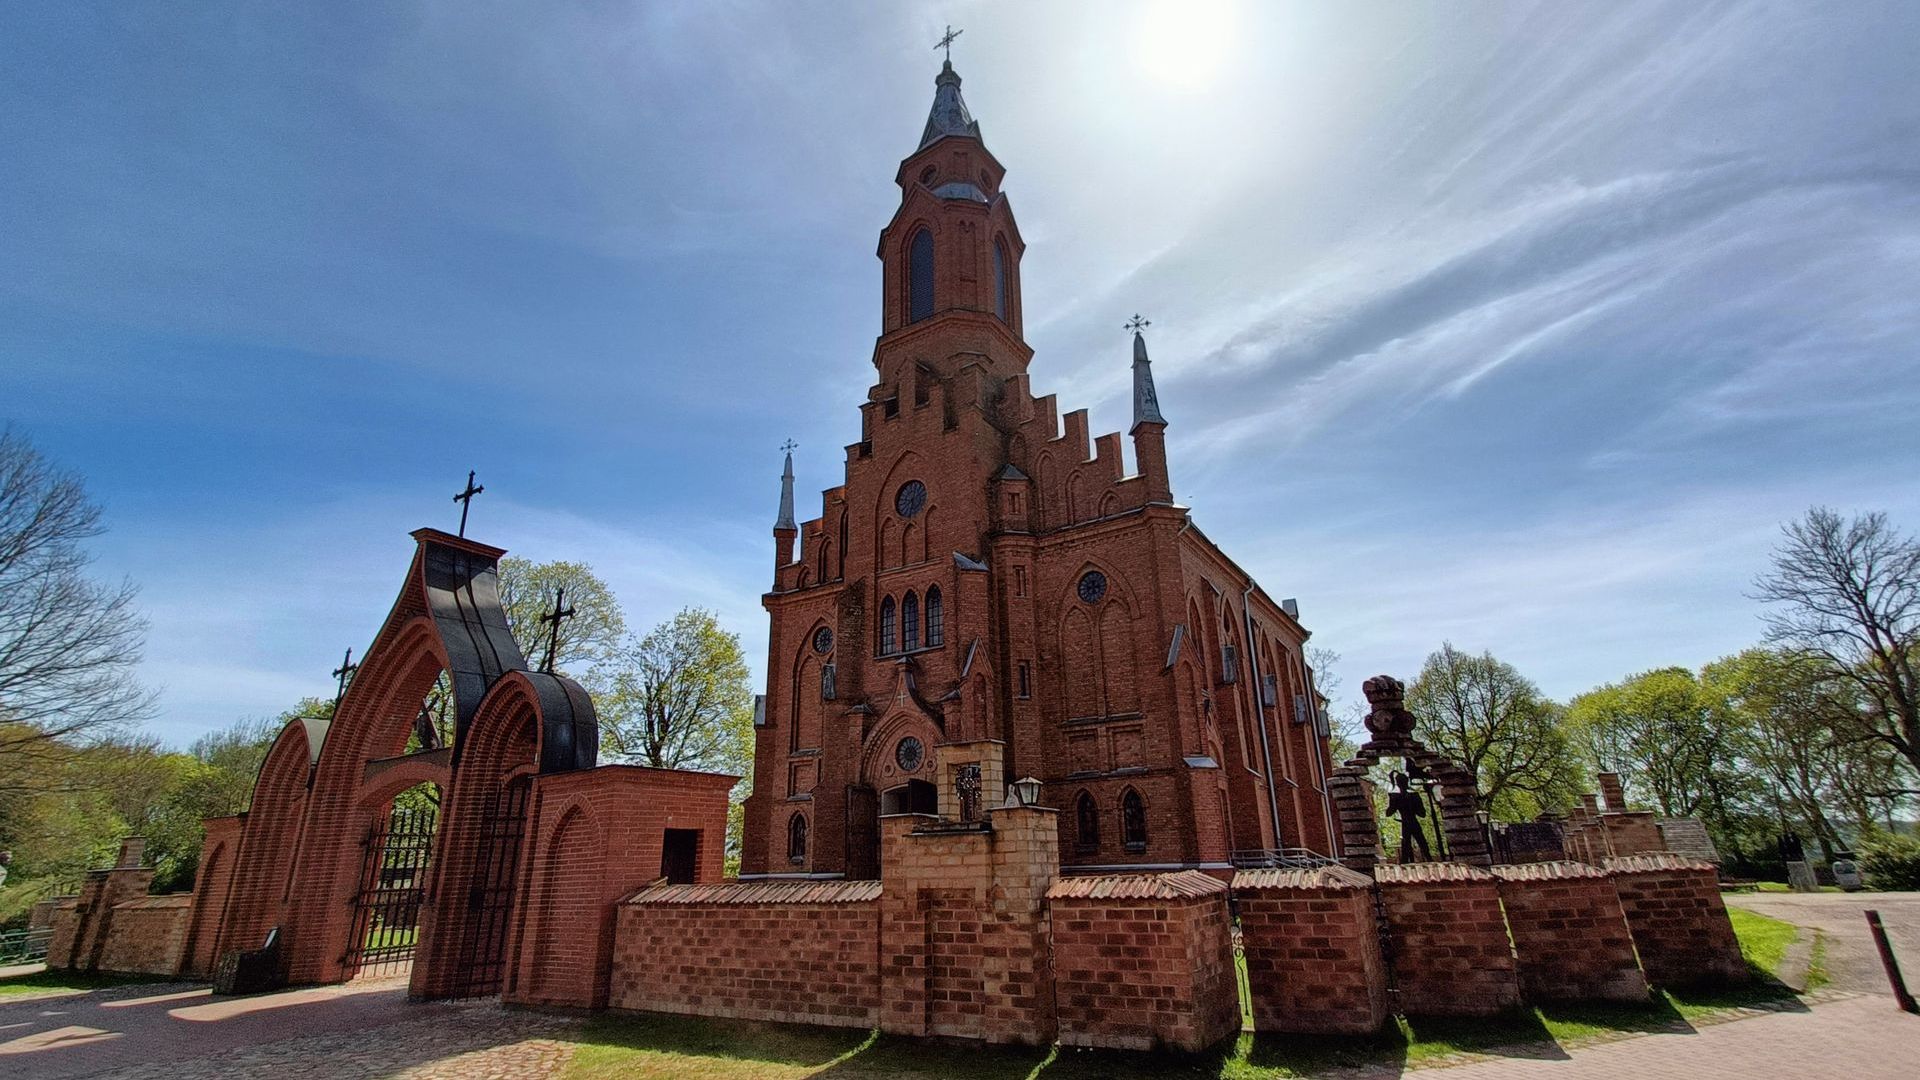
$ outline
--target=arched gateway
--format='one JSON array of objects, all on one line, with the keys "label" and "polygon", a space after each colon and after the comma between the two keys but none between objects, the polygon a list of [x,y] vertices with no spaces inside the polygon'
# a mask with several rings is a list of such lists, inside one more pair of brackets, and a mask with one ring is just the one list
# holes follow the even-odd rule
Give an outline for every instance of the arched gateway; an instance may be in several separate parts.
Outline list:
[{"label": "arched gateway", "polygon": [[[610,813],[639,804],[662,805],[662,786],[676,792],[654,835],[641,829],[615,860],[600,859],[578,893],[590,905],[666,876],[701,882],[719,878],[726,792],[735,778],[620,766],[596,769],[599,728],[589,694],[567,677],[530,670],[510,631],[500,599],[496,564],[505,551],[436,530],[415,531],[416,552],[393,608],[329,721],[296,719],[279,735],[261,769],[241,831],[234,877],[222,912],[196,912],[196,921],[220,927],[214,955],[227,956],[275,940],[277,976],[293,983],[331,983],[411,964],[411,994],[424,998],[490,996],[511,990],[518,953],[548,950],[555,943],[520,940],[524,927],[552,922],[545,911],[528,918],[528,884],[537,861],[550,877],[560,852],[536,853],[544,780],[569,778],[565,811]],[[592,964],[572,975],[586,999],[603,992]],[[697,836],[697,855],[683,850]]]}]

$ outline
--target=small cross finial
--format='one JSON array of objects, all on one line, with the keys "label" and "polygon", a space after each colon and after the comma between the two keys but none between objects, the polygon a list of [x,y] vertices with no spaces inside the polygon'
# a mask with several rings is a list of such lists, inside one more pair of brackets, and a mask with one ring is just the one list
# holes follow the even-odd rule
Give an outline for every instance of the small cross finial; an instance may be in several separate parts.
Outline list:
[{"label": "small cross finial", "polygon": [[352,651],[350,647],[346,650],[341,666],[330,673],[337,678],[337,689],[335,703],[336,709],[344,696],[345,690],[351,677],[356,673],[359,665],[352,662]]},{"label": "small cross finial", "polygon": [[470,470],[468,479],[465,489],[453,497],[454,501],[461,503],[462,507],[458,536],[463,537],[472,498],[485,490],[483,486],[476,486],[474,480],[477,472]]},{"label": "small cross finial", "polygon": [[1150,321],[1143,318],[1137,313],[1124,325],[1124,329],[1134,334],[1140,334],[1147,327],[1151,325]]},{"label": "small cross finial", "polygon": [[540,670],[552,675],[557,649],[557,645],[560,621],[576,615],[575,609],[564,604],[564,588],[557,590],[555,605],[552,611],[541,616],[539,621],[550,626],[550,634],[545,655]]},{"label": "small cross finial", "polygon": [[792,451],[797,448],[797,444],[789,438],[780,448],[784,453],[791,454]]},{"label": "small cross finial", "polygon": [[945,32],[940,40],[936,43],[935,47],[945,50],[947,63],[950,63],[951,55],[951,44],[965,31],[953,29],[950,24],[945,27]]}]

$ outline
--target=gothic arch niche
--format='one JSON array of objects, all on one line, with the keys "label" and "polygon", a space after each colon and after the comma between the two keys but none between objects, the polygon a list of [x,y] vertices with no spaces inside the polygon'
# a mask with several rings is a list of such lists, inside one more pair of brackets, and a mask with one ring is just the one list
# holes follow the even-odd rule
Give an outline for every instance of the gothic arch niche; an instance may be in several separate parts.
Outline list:
[{"label": "gothic arch niche", "polygon": [[1337,810],[1342,839],[1340,862],[1350,868],[1369,875],[1378,862],[1384,861],[1375,806],[1368,792],[1368,776],[1383,759],[1400,758],[1435,780],[1439,822],[1429,822],[1430,834],[1437,824],[1447,860],[1485,867],[1493,863],[1484,832],[1478,820],[1479,801],[1477,786],[1471,773],[1447,758],[1428,749],[1412,737],[1413,717],[1404,707],[1402,683],[1388,676],[1376,676],[1362,685],[1372,709],[1364,721],[1371,737],[1353,758],[1331,772],[1327,786]]},{"label": "gothic arch niche", "polygon": [[[1067,691],[1067,718],[1129,715],[1139,712],[1138,665],[1130,606],[1130,591],[1121,577],[1096,563],[1086,563],[1065,586],[1059,639],[1064,651]],[[1090,587],[1090,579],[1099,577],[1099,590]]]},{"label": "gothic arch niche", "polygon": [[820,685],[822,662],[807,641],[802,644],[799,655],[793,667],[793,683],[790,689],[790,751],[814,750],[821,747],[823,708]]},{"label": "gothic arch niche", "polygon": [[[878,540],[875,551],[875,571],[882,571],[906,564],[909,540],[903,533],[916,524],[924,529],[923,512],[905,518],[896,510],[900,489],[911,481],[927,482],[922,456],[909,449],[899,455],[888,468],[880,485],[872,508],[873,534]],[[931,504],[931,490],[926,501]]]},{"label": "gothic arch niche", "polygon": [[1097,855],[1100,849],[1100,813],[1097,801],[1089,791],[1083,789],[1076,795],[1074,818],[1075,826],[1074,853],[1087,856]]}]

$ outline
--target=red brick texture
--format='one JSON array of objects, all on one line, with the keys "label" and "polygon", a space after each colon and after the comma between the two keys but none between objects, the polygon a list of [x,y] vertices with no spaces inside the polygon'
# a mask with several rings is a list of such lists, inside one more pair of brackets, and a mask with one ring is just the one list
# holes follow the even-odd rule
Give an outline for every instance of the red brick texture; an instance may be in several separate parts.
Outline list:
[{"label": "red brick texture", "polygon": [[642,891],[619,908],[609,1004],[611,1008],[870,1029],[879,1022],[878,882],[661,886]]},{"label": "red brick texture", "polygon": [[122,865],[115,868],[89,871],[76,898],[55,911],[47,961],[48,968],[84,971],[112,971],[103,965],[119,908],[129,901],[146,898],[154,873],[152,868]]},{"label": "red brick texture", "polygon": [[125,901],[114,908],[110,934],[106,938],[98,966],[102,972],[172,976],[181,970],[192,915],[193,895],[183,893],[148,897]]},{"label": "red brick texture", "polygon": [[1608,859],[1605,867],[1611,872],[1647,981],[1659,986],[1738,983],[1747,980],[1748,970],[1719,892],[1717,870],[1709,863],[1669,853]]},{"label": "red brick texture", "polygon": [[522,852],[523,877],[504,1000],[520,1004],[602,1009],[608,1004],[618,901],[662,878],[663,841],[667,828],[699,831],[696,882],[711,883],[722,879],[727,795],[736,777],[612,764],[584,771],[535,777],[529,814],[530,842]]},{"label": "red brick texture", "polygon": [[1517,956],[1522,986],[1530,1001],[1646,1001],[1648,992],[1614,882],[1607,872],[1583,863],[1560,861],[1493,868]]},{"label": "red brick texture", "polygon": [[1520,1006],[1522,1001],[1515,959],[1495,877],[1487,870],[1455,863],[1381,864],[1374,871],[1389,931],[1389,961],[1399,999],[1399,1010],[1411,1016],[1490,1015]]},{"label": "red brick texture", "polygon": [[953,1036],[997,1043],[1050,1044],[1055,1038],[1053,980],[1049,965],[1049,923],[1046,895],[1059,866],[1054,811],[1036,807],[992,809],[984,826],[943,825],[929,816],[901,815],[882,819],[883,861],[880,939],[882,1030],[893,1034]]},{"label": "red brick texture", "polygon": [[243,838],[245,815],[205,819],[203,842],[197,868],[187,936],[181,960],[180,973],[211,978],[219,955],[219,937],[236,875],[235,871]]},{"label": "red brick texture", "polygon": [[1233,884],[1248,972],[1254,1027],[1261,1032],[1367,1034],[1378,1031],[1387,1020],[1386,968],[1381,952],[1372,881],[1364,876],[1338,866],[1309,870],[1261,870],[1236,873]]},{"label": "red brick texture", "polygon": [[1127,1049],[1202,1050],[1240,1029],[1240,1015],[1225,882],[1193,870],[1173,874],[1061,879],[1048,893],[1059,1042],[1065,1045]]}]

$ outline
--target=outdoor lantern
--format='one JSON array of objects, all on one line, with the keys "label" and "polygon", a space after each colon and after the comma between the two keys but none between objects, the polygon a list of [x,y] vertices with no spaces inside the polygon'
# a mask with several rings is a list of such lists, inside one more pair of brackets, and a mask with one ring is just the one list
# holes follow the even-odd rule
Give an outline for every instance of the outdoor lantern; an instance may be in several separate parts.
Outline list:
[{"label": "outdoor lantern", "polygon": [[1038,779],[1029,776],[1016,781],[1011,785],[1018,804],[1024,806],[1033,806],[1038,805],[1042,784]]}]

